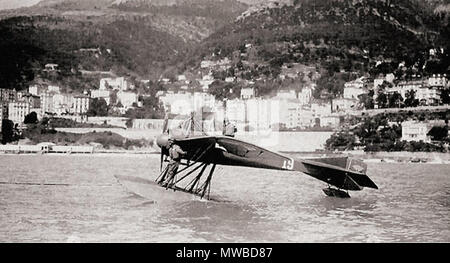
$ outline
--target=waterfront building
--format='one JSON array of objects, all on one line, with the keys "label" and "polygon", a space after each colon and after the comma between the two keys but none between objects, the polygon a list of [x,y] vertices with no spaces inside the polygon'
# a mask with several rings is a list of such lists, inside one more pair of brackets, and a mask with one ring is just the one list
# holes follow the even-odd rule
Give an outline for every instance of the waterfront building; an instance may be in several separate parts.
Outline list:
[{"label": "waterfront building", "polygon": [[246,106],[244,101],[239,99],[234,99],[232,100],[227,100],[226,103],[226,107],[225,114],[228,119],[229,120],[236,123],[244,123],[246,118]]},{"label": "waterfront building", "polygon": [[254,98],[245,101],[246,122],[250,128],[250,130],[257,130],[257,131],[270,129],[272,121],[272,114],[273,110],[271,106],[271,100],[264,99],[258,98]]},{"label": "waterfront building", "polygon": [[402,135],[401,140],[408,141],[414,141],[418,142],[421,141],[429,143],[431,142],[431,138],[428,134],[431,129],[436,126],[440,126],[441,127],[447,125],[444,120],[439,120],[417,121],[413,121],[405,121],[401,123],[402,131]]},{"label": "waterfront building", "polygon": [[184,115],[188,115],[194,110],[193,105],[192,94],[190,93],[186,93],[182,92],[174,93],[168,92],[164,95],[159,97],[159,101],[163,104],[165,109],[169,109],[171,114]]},{"label": "waterfront building", "polygon": [[430,142],[431,140],[427,135],[427,134],[430,128],[431,129],[428,124],[424,122],[410,121],[405,121],[401,123],[402,129],[402,135],[401,140],[408,141],[417,141]]},{"label": "waterfront building", "polygon": [[193,107],[194,111],[198,111],[203,108],[215,109],[214,108],[216,103],[215,96],[211,94],[204,92],[194,92],[192,96],[193,103]]}]

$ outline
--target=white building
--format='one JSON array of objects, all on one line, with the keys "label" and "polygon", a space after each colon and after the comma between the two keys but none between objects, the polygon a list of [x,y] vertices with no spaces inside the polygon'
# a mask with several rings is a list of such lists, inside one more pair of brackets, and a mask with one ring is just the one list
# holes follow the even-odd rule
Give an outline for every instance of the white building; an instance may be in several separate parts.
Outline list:
[{"label": "white building", "polygon": [[115,90],[119,90],[123,91],[128,89],[130,85],[124,77],[119,77],[115,78],[104,78],[100,79],[100,83],[99,90],[106,90],[107,88],[111,88]]},{"label": "white building", "polygon": [[327,103],[312,103],[311,106],[311,110],[316,117],[325,116],[330,115],[332,111],[331,106],[331,104]]},{"label": "white building", "polygon": [[73,100],[73,96],[68,94],[55,94],[53,97],[53,113],[55,113],[58,115],[60,115],[68,113],[71,111]]},{"label": "white building", "polygon": [[212,74],[206,74],[208,75],[204,75],[201,80],[198,80],[199,83],[203,90],[205,91],[209,89],[209,85],[211,85],[214,81],[214,76],[213,78]]},{"label": "white building", "polygon": [[270,129],[272,121],[273,123],[272,116],[272,112],[274,111],[272,108],[271,100],[257,98],[253,98],[245,101],[246,107],[246,121],[249,126],[253,129],[258,131]]},{"label": "white building", "polygon": [[428,78],[428,81],[423,80],[405,81],[398,83],[398,85],[391,88],[386,89],[386,93],[392,93],[396,92],[400,94],[406,100],[406,94],[411,90],[415,92],[415,98],[422,102],[424,102],[429,105],[437,103],[440,101],[441,91],[441,87],[437,84],[444,84],[440,81],[432,80],[431,83],[437,85],[428,85],[430,82]]},{"label": "white building", "polygon": [[73,97],[73,103],[72,112],[79,115],[82,115],[87,113],[89,109],[90,101],[90,97],[83,95],[77,95]]},{"label": "white building", "polygon": [[301,105],[308,105],[310,102],[312,98],[313,88],[308,86],[306,87],[304,87],[298,94],[298,98],[300,102]]},{"label": "white building", "polygon": [[428,131],[431,129],[428,124],[424,122],[409,121],[405,121],[401,123],[402,129],[402,135],[401,140],[408,141],[416,141],[431,142],[431,140],[429,136],[427,136]]},{"label": "white building", "polygon": [[337,98],[332,100],[332,110],[336,112],[338,112],[343,111],[343,112],[355,109],[359,101],[357,100],[359,99],[340,98]]},{"label": "white building", "polygon": [[240,95],[241,99],[250,99],[255,97],[255,92],[254,88],[242,88],[241,91]]},{"label": "white building", "polygon": [[49,92],[45,92],[40,94],[40,98],[41,114],[44,115],[47,113],[53,113],[53,96],[56,94]]},{"label": "white building", "polygon": [[276,98],[285,99],[297,99],[297,95],[296,91],[291,89],[292,90],[281,90],[277,91]]},{"label": "white building", "polygon": [[58,93],[60,92],[60,87],[58,86],[54,86],[50,85],[47,87],[47,91],[49,92]]},{"label": "white building", "polygon": [[132,92],[119,91],[117,94],[117,100],[122,104],[124,108],[128,108],[132,107],[133,104],[138,102],[138,96],[136,93]]},{"label": "white building", "polygon": [[8,105],[8,119],[18,124],[22,124],[24,121],[25,116],[29,114],[31,112],[30,109],[30,104],[27,102],[10,102]]},{"label": "white building", "polygon": [[92,99],[99,98],[97,99],[103,98],[106,102],[108,106],[110,103],[110,91],[105,89],[100,89],[98,90],[91,90],[91,97]]},{"label": "white building", "polygon": [[244,101],[239,99],[235,99],[233,100],[227,100],[226,103],[226,111],[225,111],[227,119],[233,122],[244,123],[246,118],[246,106]]},{"label": "white building", "polygon": [[429,77],[427,83],[429,87],[433,87],[444,88],[448,87],[449,83],[447,78],[445,74],[443,75],[437,74],[433,74],[432,77]]},{"label": "white building", "polygon": [[321,127],[325,127],[338,128],[340,124],[340,117],[335,115],[330,115],[326,116],[321,116],[320,119],[320,125]]},{"label": "white building", "polygon": [[358,99],[358,96],[367,92],[366,91],[364,88],[364,83],[363,78],[358,78],[358,79],[348,82],[347,81],[344,85],[344,90],[343,97],[349,99]]},{"label": "white building", "polygon": [[194,92],[192,96],[193,103],[193,107],[194,111],[198,111],[203,107],[207,107],[211,109],[214,109],[216,102],[214,95],[208,93],[202,92]]},{"label": "white building", "polygon": [[183,115],[188,115],[194,110],[193,105],[192,93],[172,93],[168,92],[168,93],[164,95],[159,97],[160,102],[162,102],[164,106],[165,109],[170,109],[170,113],[174,114]]},{"label": "white building", "polygon": [[40,86],[36,85],[31,85],[33,86],[29,86],[28,91],[31,94],[36,96],[40,96],[40,95],[43,90],[44,89]]},{"label": "white building", "polygon": [[0,101],[9,102],[15,101],[17,97],[17,91],[13,89],[8,89],[0,88]]}]

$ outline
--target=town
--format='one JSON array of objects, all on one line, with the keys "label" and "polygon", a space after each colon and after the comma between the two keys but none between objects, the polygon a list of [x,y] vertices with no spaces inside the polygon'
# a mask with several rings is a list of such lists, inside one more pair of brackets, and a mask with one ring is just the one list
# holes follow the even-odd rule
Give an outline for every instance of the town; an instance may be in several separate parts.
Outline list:
[{"label": "town", "polygon": [[[198,74],[180,74],[170,78],[160,78],[151,90],[148,80],[133,81],[122,76],[99,78],[98,87],[78,93],[56,85],[39,83],[30,85],[26,91],[0,89],[0,111],[2,118],[11,120],[18,130],[26,128],[26,116],[34,112],[38,121],[44,117],[70,119],[79,123],[89,123],[112,124],[120,127],[136,129],[160,129],[165,111],[178,118],[186,117],[193,111],[205,116],[213,114],[212,124],[203,126],[210,132],[217,130],[216,122],[226,119],[235,125],[238,131],[336,131],[340,129],[348,116],[359,116],[363,114],[373,114],[401,109],[415,110],[420,109],[449,109],[449,82],[446,74],[434,74],[430,76],[413,75],[409,80],[399,80],[391,73],[378,75],[374,77],[362,76],[344,83],[341,94],[337,97],[325,96],[313,97],[317,87],[314,68],[295,63],[284,64],[278,77],[281,83],[290,83],[268,94],[259,95],[258,80],[249,80],[239,77],[220,74],[229,71],[232,64],[232,60],[226,59],[206,60],[201,62]],[[445,122],[429,124],[427,120],[419,121],[408,120],[402,125],[403,129],[402,140],[430,142],[429,131],[435,125],[446,126]],[[43,72],[58,72],[58,64],[46,64]],[[140,115],[138,109],[151,108],[153,119]],[[137,90],[136,85],[145,87]],[[303,76],[302,82],[297,80]]]}]

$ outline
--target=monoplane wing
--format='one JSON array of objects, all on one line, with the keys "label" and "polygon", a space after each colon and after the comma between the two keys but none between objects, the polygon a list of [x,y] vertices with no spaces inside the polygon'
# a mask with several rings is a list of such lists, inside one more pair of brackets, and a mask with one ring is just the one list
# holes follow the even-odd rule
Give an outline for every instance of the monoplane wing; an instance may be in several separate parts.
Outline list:
[{"label": "monoplane wing", "polygon": [[350,157],[318,158],[314,159],[295,159],[240,140],[224,136],[199,136],[197,137],[178,138],[174,141],[187,153],[184,158],[190,161],[207,163],[205,164],[240,166],[280,170],[300,171],[322,181],[341,189],[350,190],[361,190],[366,187],[378,189],[377,185],[366,175],[366,165],[362,162]]}]

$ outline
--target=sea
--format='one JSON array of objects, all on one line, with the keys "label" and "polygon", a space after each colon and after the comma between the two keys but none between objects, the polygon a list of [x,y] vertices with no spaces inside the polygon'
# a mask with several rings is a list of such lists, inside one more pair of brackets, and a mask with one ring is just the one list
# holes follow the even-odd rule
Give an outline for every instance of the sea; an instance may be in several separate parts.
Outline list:
[{"label": "sea", "polygon": [[[380,188],[349,193],[352,197],[348,199],[328,197],[322,192],[323,183],[307,175],[297,172],[217,166],[211,185],[211,201],[183,193],[166,190],[155,184],[142,185],[139,189],[117,178],[139,178],[153,182],[160,172],[159,154],[117,154],[63,155],[6,154],[0,156],[0,242],[158,242],[162,243],[173,242],[333,242],[450,242],[450,164],[412,163],[368,163],[368,174]],[[302,154],[293,154],[299,159]],[[152,195],[158,191],[163,194]]]}]

